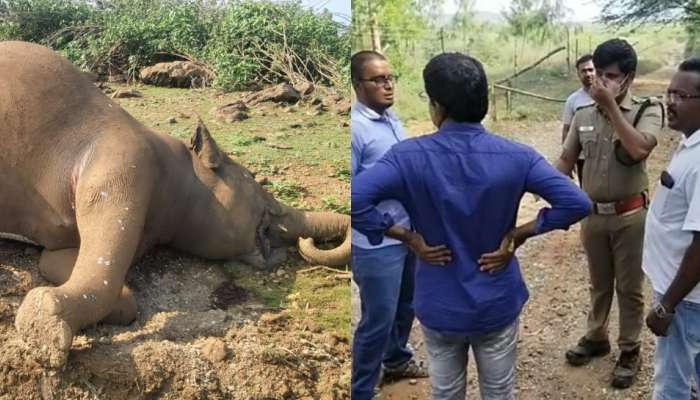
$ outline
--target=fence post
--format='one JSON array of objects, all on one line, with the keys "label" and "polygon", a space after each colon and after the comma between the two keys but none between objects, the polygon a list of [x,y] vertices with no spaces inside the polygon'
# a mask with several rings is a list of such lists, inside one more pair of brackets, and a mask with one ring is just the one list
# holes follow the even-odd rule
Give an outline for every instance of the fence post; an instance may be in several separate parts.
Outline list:
[{"label": "fence post", "polygon": [[497,102],[496,89],[494,85],[490,85],[491,99],[491,105],[490,110],[491,117],[494,122],[498,121],[497,112]]},{"label": "fence post", "polygon": [[571,44],[570,37],[570,30],[568,26],[567,26],[566,30],[567,36],[567,42],[566,46],[567,50],[567,65],[568,71],[570,74],[571,70],[571,58],[570,53],[571,55],[570,48],[570,42]]},{"label": "fence post", "polygon": [[441,50],[444,54],[445,50],[444,41],[444,28],[440,28],[440,32],[439,33],[441,45]]}]

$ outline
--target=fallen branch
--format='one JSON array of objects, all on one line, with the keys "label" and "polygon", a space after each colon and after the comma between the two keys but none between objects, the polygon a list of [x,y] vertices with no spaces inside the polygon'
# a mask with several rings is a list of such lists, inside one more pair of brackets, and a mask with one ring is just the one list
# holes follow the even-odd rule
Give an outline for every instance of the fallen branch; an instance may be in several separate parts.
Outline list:
[{"label": "fallen branch", "polygon": [[344,273],[344,271],[343,271],[333,268],[325,266],[319,265],[320,266],[316,266],[303,269],[297,271],[297,274],[303,274],[321,270],[323,271],[330,272],[334,274]]},{"label": "fallen branch", "polygon": [[532,97],[540,99],[555,102],[564,103],[567,101],[564,99],[560,99],[542,95],[518,89],[513,88],[509,86],[494,84],[494,88],[497,88],[503,90],[509,91],[523,95]]},{"label": "fallen branch", "polygon": [[494,83],[501,84],[513,79],[522,74],[532,69],[544,61],[548,58],[561,51],[565,50],[567,48],[564,46],[562,46],[552,51],[529,66],[524,68],[510,76],[502,79]]}]

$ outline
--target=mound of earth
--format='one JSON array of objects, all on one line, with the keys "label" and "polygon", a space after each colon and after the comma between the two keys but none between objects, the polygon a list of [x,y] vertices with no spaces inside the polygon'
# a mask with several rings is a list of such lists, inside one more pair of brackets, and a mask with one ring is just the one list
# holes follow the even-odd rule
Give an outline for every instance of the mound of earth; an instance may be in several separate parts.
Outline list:
[{"label": "mound of earth", "polygon": [[175,61],[173,62],[167,62],[159,63],[149,67],[143,68],[140,72],[141,79],[144,83],[157,86],[185,88],[207,86],[213,77],[209,70],[197,63],[188,61]]},{"label": "mound of earth", "polygon": [[48,284],[38,274],[38,252],[26,251],[27,244],[0,240],[0,349],[0,399],[108,399],[112,400],[141,399],[313,399],[336,400],[349,399],[350,349],[346,341],[317,327],[313,322],[294,320],[284,313],[259,315],[264,306],[252,300],[218,265],[165,250],[158,250],[148,255],[130,270],[127,279],[137,298],[139,313],[137,320],[129,326],[99,325],[76,335],[66,366],[56,370],[44,369],[33,357],[32,350],[18,337],[13,325],[16,311],[24,296],[31,288]]}]

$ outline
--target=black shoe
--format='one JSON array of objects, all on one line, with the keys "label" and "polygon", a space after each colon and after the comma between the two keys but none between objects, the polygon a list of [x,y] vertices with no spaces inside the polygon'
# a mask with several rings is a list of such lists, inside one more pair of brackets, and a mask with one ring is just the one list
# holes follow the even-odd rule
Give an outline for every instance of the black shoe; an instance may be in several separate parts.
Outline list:
[{"label": "black shoe", "polygon": [[395,369],[384,368],[383,382],[391,382],[403,379],[423,378],[427,378],[429,375],[426,367],[421,364],[417,363],[413,358],[405,364]]},{"label": "black shoe", "polygon": [[600,341],[593,341],[584,337],[579,340],[578,344],[566,352],[566,359],[569,364],[573,366],[582,366],[590,362],[592,358],[606,355],[610,353],[611,348],[608,340]]},{"label": "black shoe", "polygon": [[625,389],[630,387],[633,383],[639,370],[641,362],[640,353],[640,349],[638,348],[631,351],[622,351],[618,360],[612,374],[612,386],[619,389]]}]

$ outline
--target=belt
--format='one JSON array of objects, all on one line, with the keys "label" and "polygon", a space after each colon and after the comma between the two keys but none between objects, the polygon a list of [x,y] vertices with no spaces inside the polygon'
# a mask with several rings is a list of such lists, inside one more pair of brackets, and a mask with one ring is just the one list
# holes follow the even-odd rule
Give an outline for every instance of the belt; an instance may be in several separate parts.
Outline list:
[{"label": "belt", "polygon": [[644,192],[623,200],[615,202],[593,202],[593,210],[595,214],[602,215],[619,215],[628,213],[648,206],[648,198],[646,192]]}]

